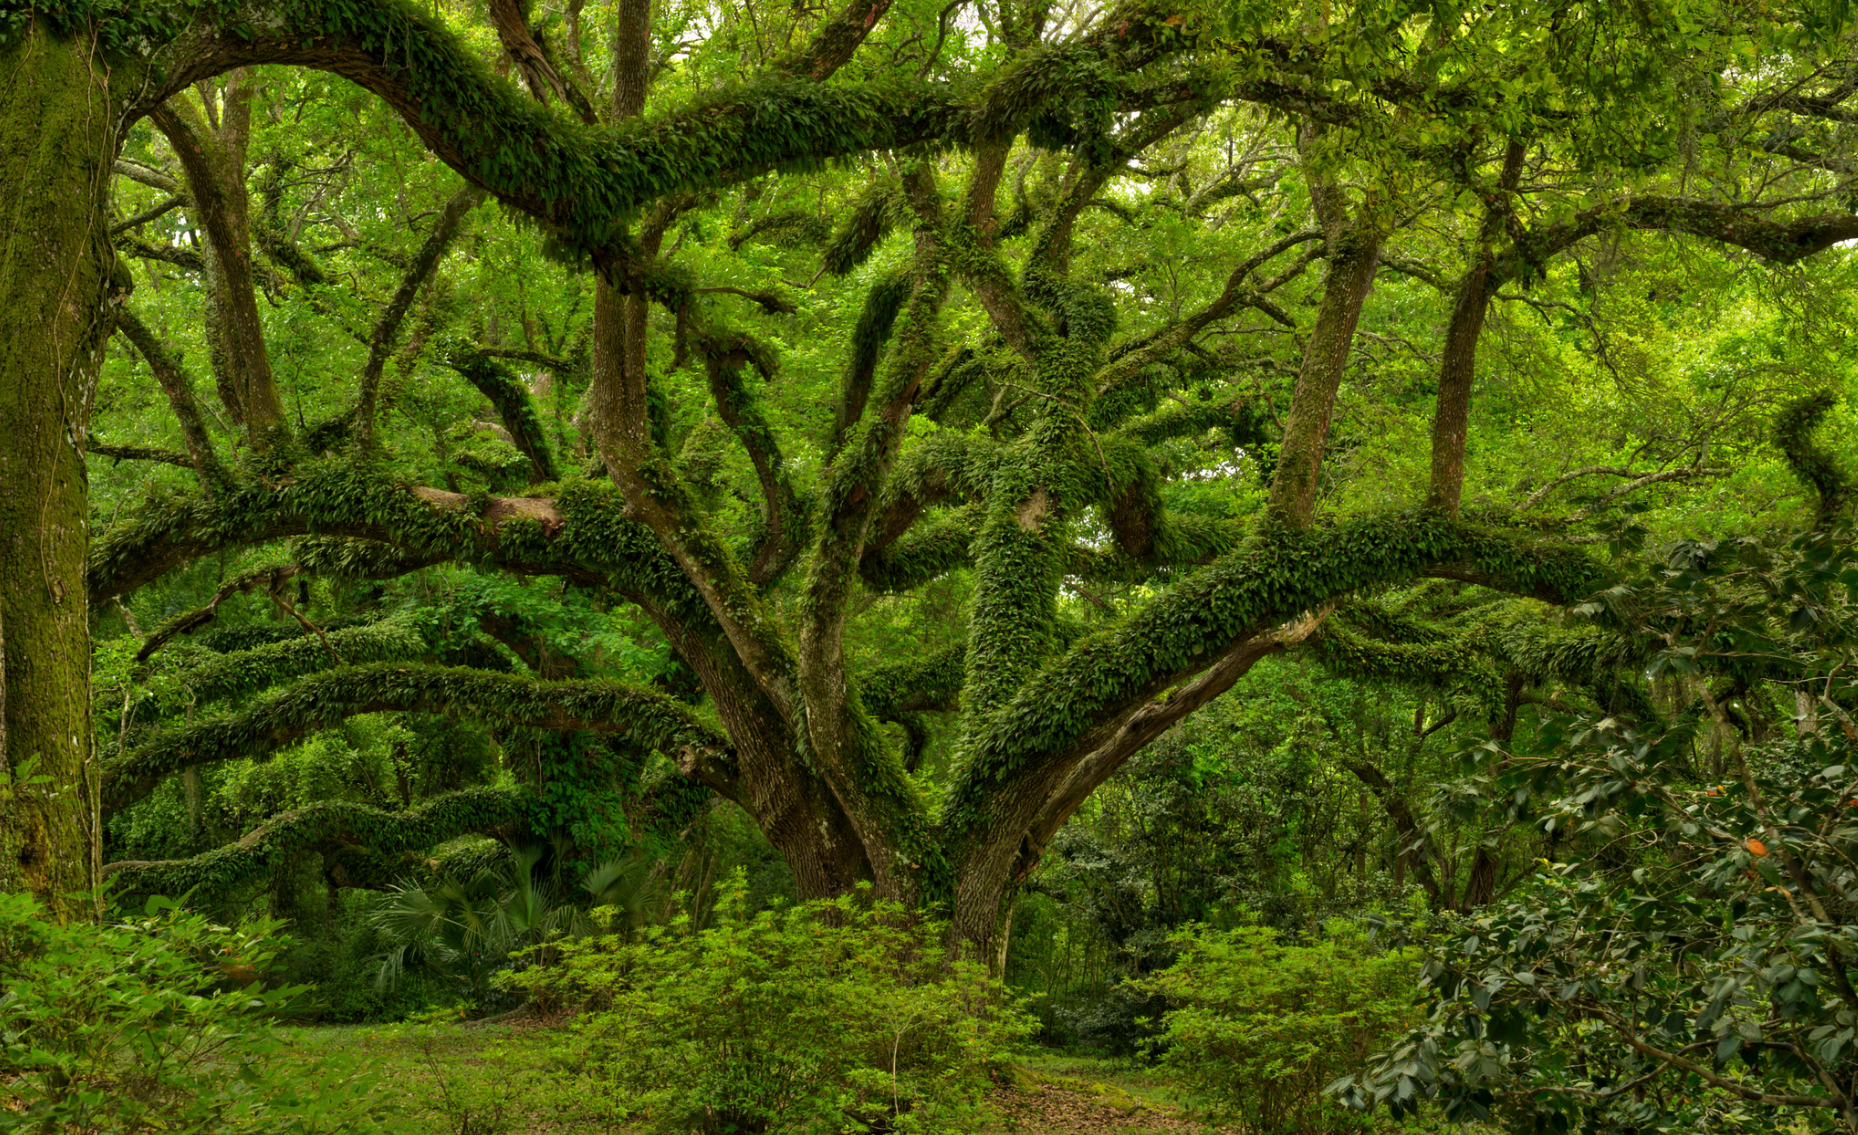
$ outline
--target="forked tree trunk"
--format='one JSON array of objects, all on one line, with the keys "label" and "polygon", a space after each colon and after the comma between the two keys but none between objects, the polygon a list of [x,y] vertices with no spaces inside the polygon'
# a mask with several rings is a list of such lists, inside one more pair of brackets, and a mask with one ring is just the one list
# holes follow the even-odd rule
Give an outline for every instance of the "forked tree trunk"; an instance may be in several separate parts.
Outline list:
[{"label": "forked tree trunk", "polygon": [[[97,781],[89,709],[86,474],[82,449],[88,423],[87,380],[110,329],[114,258],[108,242],[106,196],[115,148],[116,110],[95,43],[60,38],[34,22],[0,57],[0,264],[0,622],[4,735],[0,743],[0,890],[27,890],[63,913],[76,909],[68,895],[88,889],[96,874]],[[41,785],[18,783],[27,767],[51,780]]]}]

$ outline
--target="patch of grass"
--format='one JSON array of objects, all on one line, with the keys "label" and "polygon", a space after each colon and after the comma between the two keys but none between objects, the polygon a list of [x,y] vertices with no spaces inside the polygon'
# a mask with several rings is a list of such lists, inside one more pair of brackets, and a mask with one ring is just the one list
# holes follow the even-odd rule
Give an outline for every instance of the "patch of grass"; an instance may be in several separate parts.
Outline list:
[{"label": "patch of grass", "polygon": [[[464,1027],[443,1022],[374,1026],[328,1026],[281,1029],[289,1058],[307,1061],[336,1052],[357,1055],[378,1074],[403,1110],[409,1130],[459,1135],[622,1135],[637,1130],[626,1101],[597,1073],[569,1068],[558,1052],[560,1036],[552,1029],[532,1025]],[[1039,1118],[1002,1116],[1002,1122],[974,1135],[1010,1135],[1015,1132],[1116,1132],[1120,1135],[1173,1135],[1202,1128],[1165,1075],[1131,1061],[1036,1053],[1006,1067],[1002,1094],[1021,1101],[1040,1099],[1051,1114]]]},{"label": "patch of grass", "polygon": [[627,1111],[596,1078],[563,1067],[553,1054],[556,1039],[551,1030],[533,1027],[492,1026],[465,1028],[453,1023],[373,1026],[337,1026],[281,1030],[292,1051],[307,1059],[318,1053],[338,1051],[360,1055],[397,1097],[414,1129],[456,1135],[535,1135],[570,1132],[602,1135],[629,1130]]},{"label": "patch of grass", "polygon": [[1183,1108],[1192,1106],[1194,1101],[1168,1072],[1137,1060],[1043,1051],[1023,1055],[1018,1062],[1024,1070],[1040,1079],[1071,1090],[1094,1090],[1093,1094],[1120,1093],[1142,1101]]}]

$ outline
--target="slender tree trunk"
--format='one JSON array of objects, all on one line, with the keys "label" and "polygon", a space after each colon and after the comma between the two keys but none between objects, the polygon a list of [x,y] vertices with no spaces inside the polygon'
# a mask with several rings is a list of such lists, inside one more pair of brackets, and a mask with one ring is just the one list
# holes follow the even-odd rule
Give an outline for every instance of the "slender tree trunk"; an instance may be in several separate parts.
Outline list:
[{"label": "slender tree trunk", "polygon": [[31,891],[62,913],[75,909],[66,896],[88,888],[95,878],[97,782],[89,710],[89,649],[86,581],[87,491],[84,455],[87,377],[111,328],[110,304],[120,292],[108,237],[106,196],[115,148],[116,113],[95,43],[60,38],[35,21],[0,59],[0,221],[0,485],[0,625],[4,630],[4,750],[0,752],[0,772],[15,782],[29,764],[49,785],[0,784],[0,890]]},{"label": "slender tree trunk", "polygon": [[1454,516],[1458,512],[1462,493],[1469,409],[1477,346],[1495,284],[1491,264],[1486,260],[1479,263],[1461,280],[1445,338],[1432,436],[1431,475],[1428,504]]},{"label": "slender tree trunk", "polygon": [[192,380],[179,359],[145,323],[127,306],[117,312],[117,328],[144,358],[157,381],[161,385],[180,424],[190,458],[203,486],[211,493],[226,480],[226,472],[220,461],[198,406]]},{"label": "slender tree trunk", "polygon": [[1510,217],[1510,197],[1519,182],[1527,146],[1518,140],[1509,144],[1497,192],[1487,198],[1486,214],[1479,233],[1475,264],[1459,284],[1444,344],[1432,437],[1429,505],[1454,516],[1459,512],[1462,494],[1469,412],[1477,349],[1490,301],[1504,280],[1495,267],[1493,244]]},{"label": "slender tree trunk", "polygon": [[290,434],[285,406],[271,366],[257,304],[250,219],[250,203],[245,181],[249,121],[253,91],[247,72],[239,71],[227,82],[223,123],[218,128],[188,101],[191,96],[183,94],[150,112],[151,121],[166,135],[182,164],[211,256],[212,300],[229,383],[235,394],[253,447],[262,449]]},{"label": "slender tree trunk", "polygon": [[1359,206],[1357,218],[1343,225],[1330,225],[1328,266],[1317,321],[1309,339],[1286,421],[1278,468],[1272,484],[1268,505],[1271,516],[1294,527],[1305,527],[1313,516],[1318,478],[1337,393],[1346,365],[1358,320],[1376,272],[1383,235],[1370,203]]}]

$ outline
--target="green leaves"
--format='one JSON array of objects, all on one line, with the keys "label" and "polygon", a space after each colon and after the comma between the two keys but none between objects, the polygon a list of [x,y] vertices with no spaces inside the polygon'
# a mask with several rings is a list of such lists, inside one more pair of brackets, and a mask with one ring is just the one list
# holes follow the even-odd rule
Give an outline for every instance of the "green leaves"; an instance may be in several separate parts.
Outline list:
[{"label": "green leaves", "polygon": [[1150,1047],[1165,1066],[1180,1072],[1188,1085],[1260,1130],[1321,1130],[1345,1119],[1332,1113],[1338,1106],[1322,1096],[1337,1075],[1412,1025],[1420,1015],[1412,991],[1416,951],[1386,949],[1358,928],[1339,921],[1324,926],[1309,942],[1292,942],[1271,927],[1252,925],[1224,932],[1201,926],[1178,932],[1170,942],[1181,952],[1175,964],[1136,984],[1143,991],[1166,996],[1170,1009]]},{"label": "green leaves", "polygon": [[[1420,982],[1433,996],[1433,1019],[1397,1048],[1331,1088],[1355,1107],[1384,1102],[1399,1110],[1430,1099],[1451,1115],[1493,1114],[1507,1123],[1581,1122],[1680,1131],[1715,1123],[1728,1131],[1771,1129],[1795,1109],[1844,1109],[1841,1090],[1858,1003],[1841,974],[1858,952],[1858,930],[1840,897],[1858,883],[1851,803],[1858,795],[1843,702],[1851,698],[1851,610],[1841,578],[1855,550],[1844,532],[1739,548],[1731,544],[1678,546],[1661,566],[1598,608],[1663,646],[1657,657],[1706,703],[1679,714],[1671,728],[1639,732],[1620,719],[1566,718],[1541,731],[1536,749],[1505,753],[1489,789],[1513,795],[1512,814],[1534,822],[1560,852],[1517,898],[1460,921],[1433,954]],[[1821,724],[1801,715],[1797,731],[1756,744],[1736,734],[1723,702],[1747,698],[1764,679],[1783,691],[1826,691]],[[1620,1084],[1647,1084],[1640,1096]]]}]

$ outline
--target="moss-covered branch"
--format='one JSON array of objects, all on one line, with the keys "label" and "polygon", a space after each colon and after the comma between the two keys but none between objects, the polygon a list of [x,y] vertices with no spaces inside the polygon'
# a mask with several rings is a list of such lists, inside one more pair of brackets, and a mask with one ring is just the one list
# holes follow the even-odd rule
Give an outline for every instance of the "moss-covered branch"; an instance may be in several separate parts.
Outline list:
[{"label": "moss-covered branch", "polygon": [[1482,704],[1500,706],[1503,687],[1502,676],[1486,652],[1487,638],[1479,627],[1452,634],[1432,633],[1429,628],[1415,628],[1415,633],[1398,637],[1373,634],[1371,630],[1387,631],[1384,625],[1370,629],[1354,625],[1345,607],[1305,641],[1305,649],[1330,672],[1356,680],[1379,680],[1426,690],[1470,689]]},{"label": "moss-covered branch", "polygon": [[517,834],[531,807],[526,793],[512,789],[476,788],[444,795],[405,812],[389,812],[363,804],[336,801],[313,804],[272,819],[234,843],[189,859],[161,861],[121,861],[104,865],[103,872],[119,893],[178,895],[196,889],[215,894],[235,893],[237,888],[268,878],[277,868],[290,864],[306,854],[330,854],[360,850],[379,856],[422,851],[463,834]]},{"label": "moss-covered branch", "polygon": [[145,461],[160,464],[167,464],[187,469],[194,469],[194,462],[189,455],[175,451],[156,447],[111,445],[93,440],[85,447],[88,453],[110,458],[115,461]]},{"label": "moss-covered branch", "polygon": [[978,95],[959,85],[916,82],[822,84],[812,78],[824,66],[833,66],[855,41],[828,36],[808,58],[805,79],[778,72],[658,118],[598,129],[538,104],[491,74],[487,65],[442,24],[406,0],[348,3],[337,0],[246,0],[242,3],[179,5],[171,23],[144,20],[142,34],[167,38],[153,69],[124,69],[123,92],[132,108],[141,113],[192,83],[246,64],[296,64],[336,73],[376,93],[400,113],[433,153],[482,189],[533,217],[580,248],[612,255],[613,224],[657,197],[731,184],[773,170],[814,167],[838,157],[921,144],[961,146],[977,135],[1008,136],[1046,108],[1099,81],[1102,71],[1134,70],[1186,43],[1158,14],[1136,7],[995,80]]},{"label": "moss-covered branch", "polygon": [[529,391],[490,351],[472,349],[461,344],[451,344],[439,352],[441,361],[464,378],[490,402],[508,433],[512,444],[530,460],[534,483],[558,480],[559,472]]},{"label": "moss-covered branch", "polygon": [[859,576],[867,588],[883,593],[901,593],[921,586],[952,571],[972,565],[971,548],[981,522],[981,506],[977,504],[931,514],[926,522],[916,524],[900,537],[882,546],[870,549],[860,558]]},{"label": "moss-covered branch", "polygon": [[1829,528],[1852,495],[1851,479],[1828,451],[1814,441],[1812,432],[1836,402],[1836,396],[1827,392],[1820,392],[1800,399],[1787,406],[1778,417],[1775,429],[1776,443],[1783,453],[1792,472],[1816,498],[1815,529]]},{"label": "moss-covered branch", "polygon": [[93,602],[126,593],[199,556],[295,536],[340,537],[371,542],[391,550],[395,562],[435,562],[447,559],[485,561],[526,574],[564,574],[596,583],[609,582],[628,595],[649,594],[662,612],[707,622],[693,588],[648,530],[623,518],[617,493],[608,485],[587,483],[565,488],[554,498],[494,497],[479,501],[455,493],[405,484],[368,466],[341,461],[302,462],[277,480],[247,479],[212,498],[192,496],[150,505],[122,521],[92,543],[88,580]]},{"label": "moss-covered branch", "polygon": [[864,559],[880,554],[905,535],[928,509],[941,505],[977,504],[985,497],[1001,447],[987,436],[948,431],[935,433],[903,449],[892,470],[865,538]]},{"label": "moss-covered branch", "polygon": [[163,776],[198,764],[268,755],[316,730],[332,727],[355,715],[391,711],[469,715],[476,719],[550,730],[580,729],[625,735],[642,746],[670,754],[688,774],[724,791],[733,785],[733,748],[728,739],[695,718],[688,708],[662,693],[601,682],[551,683],[469,669],[384,663],[340,668],[306,677],[232,715],[138,736],[122,755],[105,763],[103,795],[107,807],[118,807],[152,790]]},{"label": "moss-covered branch", "polygon": [[190,462],[207,488],[215,488],[226,480],[226,473],[208,433],[195,396],[193,382],[180,360],[131,309],[125,306],[118,310],[116,328],[144,358],[165,393],[181,427]]},{"label": "moss-covered branch", "polygon": [[747,335],[717,333],[706,329],[692,331],[703,359],[713,402],[722,421],[735,433],[755,470],[762,503],[762,526],[746,559],[748,579],[764,587],[788,567],[803,548],[807,534],[805,506],[792,484],[782,447],[751,388],[744,382],[744,368],[752,363],[764,378],[771,377],[773,368],[764,348]]},{"label": "moss-covered branch", "polygon": [[465,217],[484,198],[481,191],[468,187],[454,193],[440,210],[431,232],[413,258],[394,294],[373,327],[368,340],[369,354],[360,374],[355,429],[358,438],[364,446],[370,443],[374,429],[380,380],[387,360],[393,349],[405,317],[418,293],[435,273],[447,250],[460,231]]},{"label": "moss-covered branch", "polygon": [[[413,660],[429,655],[433,647],[412,619],[402,617],[326,631],[326,640],[298,631],[292,638],[230,653],[209,653],[187,658],[174,666],[170,682],[185,690],[189,706],[197,708],[213,702],[250,694],[346,663],[350,665]],[[131,701],[121,717],[129,724],[147,723],[163,713],[161,696],[149,691]]]},{"label": "moss-covered branch", "polygon": [[847,607],[872,518],[901,445],[916,394],[936,356],[943,308],[951,283],[933,171],[927,162],[913,161],[906,169],[902,188],[918,218],[909,294],[873,399],[872,411],[849,435],[826,476],[816,548],[803,592],[798,677],[807,712],[806,735],[823,775],[870,854],[876,881],[888,893],[911,895],[915,889],[910,864],[928,856],[924,803],[897,755],[855,695],[849,697],[844,640]]},{"label": "moss-covered branch", "polygon": [[1597,563],[1573,550],[1513,531],[1474,526],[1422,512],[1387,514],[1307,533],[1268,526],[1247,544],[1154,601],[1124,624],[1085,639],[1030,679],[982,726],[951,794],[946,821],[958,829],[987,825],[997,799],[1020,800],[1047,795],[1028,786],[1030,780],[1055,786],[1074,761],[1100,747],[1137,708],[1209,666],[1227,652],[1275,627],[1352,595],[1433,574],[1474,575],[1498,589],[1566,602],[1595,590],[1607,576]]},{"label": "moss-covered branch", "polygon": [[882,352],[910,291],[911,281],[907,273],[896,272],[885,275],[875,282],[867,294],[852,336],[852,356],[841,390],[828,448],[829,455],[836,456],[847,433],[863,416]]},{"label": "moss-covered branch", "polygon": [[867,669],[858,675],[858,685],[866,708],[881,719],[898,720],[912,713],[956,708],[965,669],[965,643],[909,661]]}]

